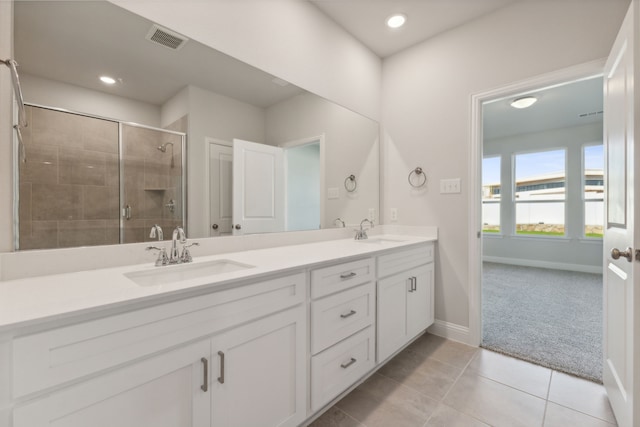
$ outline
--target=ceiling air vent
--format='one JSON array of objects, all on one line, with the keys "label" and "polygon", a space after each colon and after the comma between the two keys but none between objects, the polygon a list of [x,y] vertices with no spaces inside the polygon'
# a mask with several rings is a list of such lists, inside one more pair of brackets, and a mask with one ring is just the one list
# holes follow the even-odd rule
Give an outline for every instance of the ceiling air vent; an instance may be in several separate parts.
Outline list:
[{"label": "ceiling air vent", "polygon": [[146,37],[146,39],[170,49],[174,50],[178,50],[184,46],[188,39],[179,34],[155,24],[151,28]]},{"label": "ceiling air vent", "polygon": [[579,114],[579,117],[582,118],[591,117],[604,114],[603,113],[603,111],[595,111],[597,112],[592,112]]}]

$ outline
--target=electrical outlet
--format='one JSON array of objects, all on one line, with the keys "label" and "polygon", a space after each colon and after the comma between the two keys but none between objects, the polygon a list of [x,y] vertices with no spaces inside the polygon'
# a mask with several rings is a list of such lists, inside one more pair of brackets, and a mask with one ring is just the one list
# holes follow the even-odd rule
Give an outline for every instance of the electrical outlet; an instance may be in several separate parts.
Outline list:
[{"label": "electrical outlet", "polygon": [[393,221],[397,221],[398,219],[398,212],[397,208],[391,208],[390,211],[390,220]]},{"label": "electrical outlet", "polygon": [[368,219],[373,222],[375,222],[376,213],[376,209],[374,208],[369,208],[368,213]]}]

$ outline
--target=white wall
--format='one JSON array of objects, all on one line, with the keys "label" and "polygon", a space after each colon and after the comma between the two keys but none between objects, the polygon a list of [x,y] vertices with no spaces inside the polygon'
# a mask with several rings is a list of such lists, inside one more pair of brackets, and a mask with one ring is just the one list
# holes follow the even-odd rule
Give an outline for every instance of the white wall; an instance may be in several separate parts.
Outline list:
[{"label": "white wall", "polygon": [[188,95],[189,91],[188,87],[184,87],[184,88],[164,103],[161,107],[161,112],[160,127],[165,128],[189,113],[189,100]]},{"label": "white wall", "polygon": [[[367,217],[369,208],[379,209],[379,127],[377,123],[361,115],[312,94],[302,94],[269,107],[266,113],[266,139],[269,144],[275,145],[325,134],[325,188],[339,188],[339,199],[328,199],[326,194],[321,195],[325,200],[324,219],[323,228],[334,227],[333,219],[339,217],[349,224],[359,224],[362,219]],[[355,175],[358,183],[356,191],[350,193],[345,190],[344,181],[351,174]]]},{"label": "white wall", "polygon": [[55,107],[111,119],[137,123],[160,128],[160,107],[158,106],[73,85],[26,74],[21,74],[21,80],[25,102],[33,103],[44,106]]},{"label": "white wall", "polygon": [[601,144],[603,136],[602,122],[536,133],[531,133],[483,141],[484,157],[500,156],[503,187],[509,184],[514,175],[512,158],[515,154],[535,150],[559,149],[566,148],[567,199],[564,204],[566,223],[566,238],[541,238],[518,236],[514,234],[514,203],[502,203],[501,215],[502,221],[501,227],[503,235],[486,234],[483,240],[483,256],[492,261],[502,260],[525,265],[543,265],[586,270],[596,267],[601,271],[602,261],[602,240],[584,239],[583,219],[584,215],[582,197],[582,149],[585,144]]},{"label": "white wall", "polygon": [[381,60],[306,0],[245,0],[239,1],[217,0],[208,1],[194,0],[168,1],[146,0],[111,0],[111,2],[180,33],[303,88],[375,119],[379,119]]},{"label": "white wall", "polygon": [[[469,326],[468,249],[472,233],[468,229],[469,187],[468,164],[470,155],[471,95],[545,73],[605,57],[608,53],[628,6],[628,1],[594,1],[559,0],[553,1],[519,2],[385,59],[383,65],[382,121],[384,130],[383,163],[383,207],[387,216],[390,208],[398,208],[399,223],[409,225],[437,225],[440,230],[436,262],[436,319],[464,327]],[[417,166],[423,166],[429,179],[426,190],[421,192],[412,191],[407,182],[407,173]],[[461,177],[462,194],[439,195],[439,179]]]},{"label": "white wall", "polygon": [[209,220],[206,206],[208,202],[206,172],[208,161],[206,154],[206,146],[205,137],[210,137],[230,141],[236,138],[261,143],[265,141],[265,114],[264,109],[190,85],[188,91],[188,112],[189,116],[188,125],[187,148],[188,170],[187,169],[188,198],[187,202],[188,234],[192,237],[209,235]]}]

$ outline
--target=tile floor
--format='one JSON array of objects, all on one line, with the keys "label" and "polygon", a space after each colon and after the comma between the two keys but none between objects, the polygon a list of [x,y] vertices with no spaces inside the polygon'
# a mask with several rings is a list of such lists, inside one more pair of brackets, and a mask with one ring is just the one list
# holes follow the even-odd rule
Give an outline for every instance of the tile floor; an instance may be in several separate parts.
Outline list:
[{"label": "tile floor", "polygon": [[597,384],[483,349],[471,347],[426,333],[390,361],[366,381],[324,413],[310,427],[445,427],[479,426],[610,427],[616,424],[603,387]]}]

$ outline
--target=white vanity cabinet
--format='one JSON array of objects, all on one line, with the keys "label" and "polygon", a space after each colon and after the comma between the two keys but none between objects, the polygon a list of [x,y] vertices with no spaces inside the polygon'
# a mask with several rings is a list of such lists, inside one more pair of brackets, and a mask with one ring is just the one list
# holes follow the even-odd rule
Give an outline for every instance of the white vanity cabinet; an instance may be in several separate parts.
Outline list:
[{"label": "white vanity cabinet", "polygon": [[377,306],[377,363],[383,362],[434,322],[434,287],[433,244],[419,246],[408,250],[401,250],[385,255],[381,255],[378,259]]},{"label": "white vanity cabinet", "polygon": [[306,277],[303,272],[156,306],[15,338],[13,342],[13,395],[20,398],[14,409],[13,427],[78,426],[99,426],[138,427],[142,426],[193,427],[221,426],[228,427],[297,426],[306,416],[306,294]]},{"label": "white vanity cabinet", "polygon": [[367,373],[375,366],[375,258],[367,258],[316,269],[311,272],[311,394],[311,410],[316,411],[345,390]]}]

